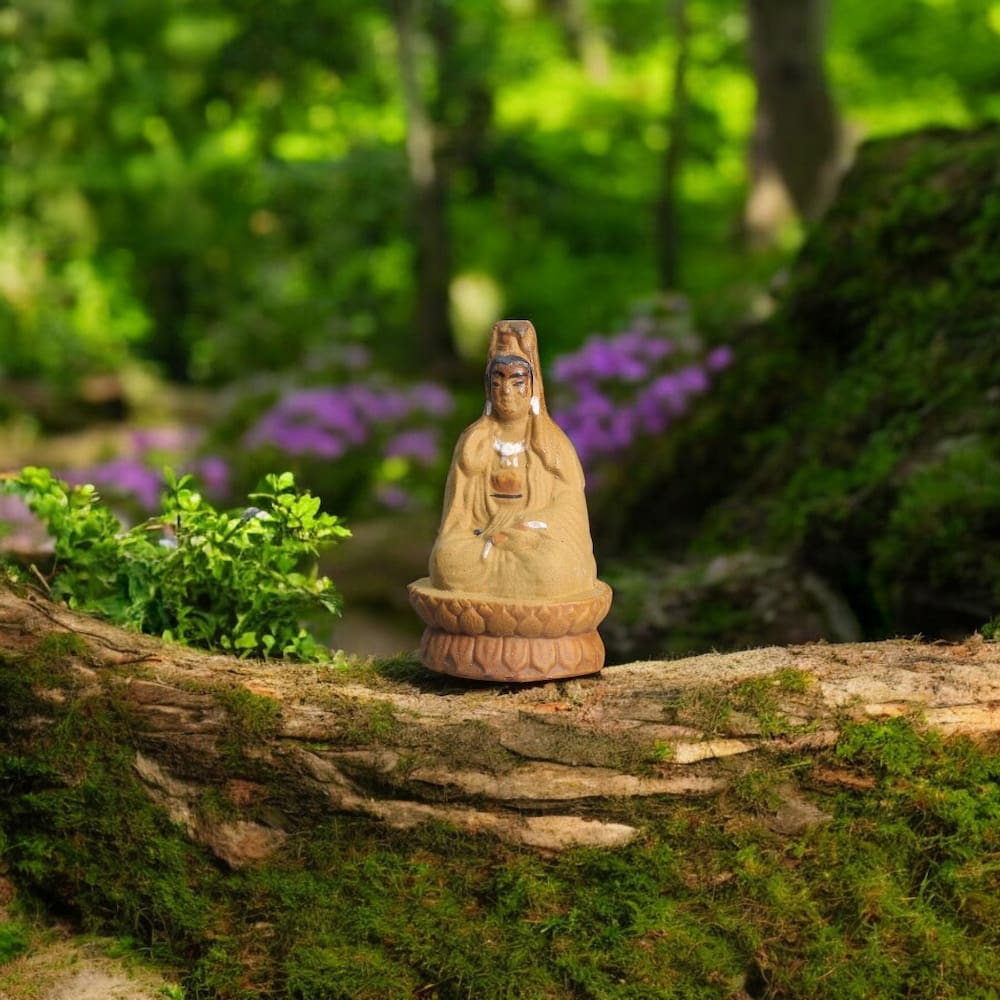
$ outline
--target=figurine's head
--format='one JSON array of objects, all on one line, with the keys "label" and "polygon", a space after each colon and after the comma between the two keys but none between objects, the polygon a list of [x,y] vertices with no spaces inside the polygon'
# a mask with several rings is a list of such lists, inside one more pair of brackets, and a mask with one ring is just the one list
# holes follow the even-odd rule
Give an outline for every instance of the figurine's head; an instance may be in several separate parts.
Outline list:
[{"label": "figurine's head", "polygon": [[505,320],[495,324],[492,332],[486,371],[486,415],[495,413],[497,418],[505,421],[523,418],[528,412],[538,415],[543,408],[543,397],[538,361],[537,340],[533,325],[526,320]]},{"label": "figurine's head", "polygon": [[526,416],[530,409],[537,413],[537,404],[532,394],[533,376],[533,367],[527,359],[514,355],[500,355],[491,359],[487,371],[488,412],[493,413],[502,422],[518,420]]}]

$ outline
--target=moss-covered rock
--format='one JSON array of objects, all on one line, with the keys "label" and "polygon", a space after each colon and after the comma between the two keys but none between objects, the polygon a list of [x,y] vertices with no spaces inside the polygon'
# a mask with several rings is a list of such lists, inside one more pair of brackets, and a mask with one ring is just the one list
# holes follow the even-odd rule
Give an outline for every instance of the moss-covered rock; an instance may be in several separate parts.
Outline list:
[{"label": "moss-covered rock", "polygon": [[675,510],[669,542],[686,535],[689,552],[724,552],[748,546],[786,555],[845,595],[868,635],[966,633],[986,622],[1000,607],[1000,127],[970,131],[934,130],[865,144],[826,219],[813,231],[791,269],[775,316],[742,336],[738,362],[722,383],[715,413],[676,447],[677,459],[646,501],[650,511]]},{"label": "moss-covered rock", "polygon": [[966,133],[938,131],[867,145],[830,216],[804,248],[775,330],[805,356],[818,355],[824,377],[816,392],[792,400],[782,434],[773,429],[756,484],[772,484],[767,523],[773,537],[799,547],[807,561],[847,591],[871,630],[946,633],[982,625],[1000,603],[1000,128]]}]

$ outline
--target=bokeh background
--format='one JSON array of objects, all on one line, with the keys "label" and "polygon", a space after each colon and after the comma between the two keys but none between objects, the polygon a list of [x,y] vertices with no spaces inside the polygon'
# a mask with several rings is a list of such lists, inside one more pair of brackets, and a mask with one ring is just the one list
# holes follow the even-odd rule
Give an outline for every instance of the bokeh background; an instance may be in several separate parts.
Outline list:
[{"label": "bokeh background", "polygon": [[[948,638],[989,624],[1000,608],[1000,467],[997,438],[1000,247],[1000,3],[981,0],[513,0],[276,0],[272,2],[23,0],[0,10],[3,156],[0,171],[0,471],[35,463],[97,486],[128,522],[157,509],[164,464],[194,473],[219,505],[239,505],[265,472],[289,469],[355,532],[327,566],[348,600],[345,618],[328,629],[331,643],[371,654],[412,647],[420,630],[405,606],[405,583],[424,572],[453,439],[480,411],[482,354],[491,323],[502,317],[531,317],[539,332],[549,393],[587,468],[598,563],[619,594],[606,634],[611,657],[655,656],[776,641],[921,633]],[[0,544],[30,559],[45,543],[11,498],[0,500]]]}]

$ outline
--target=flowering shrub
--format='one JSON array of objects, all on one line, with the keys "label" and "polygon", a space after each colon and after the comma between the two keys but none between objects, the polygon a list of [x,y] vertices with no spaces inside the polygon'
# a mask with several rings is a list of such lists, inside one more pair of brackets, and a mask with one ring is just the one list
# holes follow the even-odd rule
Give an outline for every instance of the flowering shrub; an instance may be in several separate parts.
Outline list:
[{"label": "flowering shrub", "polygon": [[[475,407],[452,421],[456,405],[451,392],[435,382],[395,383],[372,368],[366,351],[343,350],[322,369],[304,373],[308,385],[259,382],[221,412],[219,422],[207,432],[185,428],[154,428],[135,431],[124,454],[102,464],[64,473],[68,482],[93,483],[111,500],[126,498],[143,515],[156,509],[164,486],[160,469],[169,464],[195,475],[205,493],[218,500],[252,488],[269,468],[285,467],[342,511],[359,515],[381,507],[395,510],[436,504],[444,482],[447,458],[459,430],[475,416]],[[660,298],[638,313],[628,328],[610,336],[593,336],[576,352],[558,356],[551,365],[552,414],[572,439],[587,473],[591,495],[622,480],[621,457],[635,446],[652,444],[708,390],[715,376],[733,361],[728,347],[707,349],[693,327],[685,301],[675,296]]]},{"label": "flowering shrub", "polygon": [[335,497],[340,509],[359,509],[372,497],[380,506],[401,509],[419,503],[435,486],[445,454],[441,424],[455,409],[451,393],[436,383],[422,382],[402,388],[372,377],[346,384],[294,389],[276,400],[243,434],[241,442],[251,467],[272,464],[277,454],[318,489]]},{"label": "flowering shrub", "polygon": [[0,551],[35,551],[38,546],[38,523],[22,499],[13,495],[4,495],[2,488],[2,481],[4,477],[0,477]]},{"label": "flowering shrub", "polygon": [[71,485],[90,483],[96,486],[108,500],[115,501],[129,513],[147,514],[157,509],[165,486],[163,470],[166,466],[178,467],[195,477],[207,495],[217,500],[225,498],[229,495],[231,474],[228,462],[217,454],[197,455],[205,434],[197,428],[176,426],[136,429],[131,433],[122,454],[99,464],[64,471],[61,476]]},{"label": "flowering shrub", "polygon": [[693,328],[685,300],[673,296],[660,299],[638,314],[628,328],[612,336],[592,336],[579,351],[556,358],[552,370],[555,383],[553,416],[572,440],[592,485],[600,485],[606,480],[602,473],[610,463],[619,463],[624,452],[643,441],[654,439],[689,411],[693,401],[708,390],[714,376],[732,363],[732,351],[724,346],[707,351]]}]

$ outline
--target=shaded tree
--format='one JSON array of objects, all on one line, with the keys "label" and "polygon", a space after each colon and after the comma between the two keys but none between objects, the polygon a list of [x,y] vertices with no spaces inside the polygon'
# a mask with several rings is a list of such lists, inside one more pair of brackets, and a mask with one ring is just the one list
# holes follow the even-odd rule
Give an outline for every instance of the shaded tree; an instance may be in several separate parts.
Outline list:
[{"label": "shaded tree", "polygon": [[657,260],[660,287],[664,289],[677,288],[679,281],[680,249],[681,238],[679,216],[682,197],[681,180],[683,165],[687,149],[688,90],[687,71],[690,54],[690,41],[691,29],[688,16],[687,0],[671,0],[670,15],[676,40],[676,55],[673,70],[672,88],[667,126],[668,141],[661,163],[660,189],[655,207]]},{"label": "shaded tree", "polygon": [[748,0],[750,62],[757,90],[754,126],[749,151],[750,191],[744,214],[745,235],[750,242],[768,243],[791,209],[805,220],[816,219],[832,198],[841,164],[842,129],[823,65],[827,0]]}]

